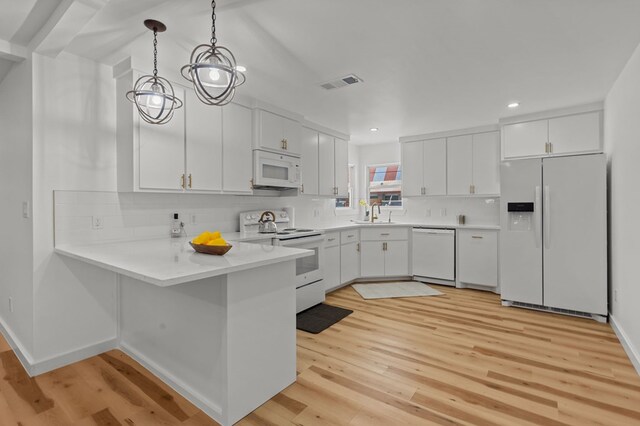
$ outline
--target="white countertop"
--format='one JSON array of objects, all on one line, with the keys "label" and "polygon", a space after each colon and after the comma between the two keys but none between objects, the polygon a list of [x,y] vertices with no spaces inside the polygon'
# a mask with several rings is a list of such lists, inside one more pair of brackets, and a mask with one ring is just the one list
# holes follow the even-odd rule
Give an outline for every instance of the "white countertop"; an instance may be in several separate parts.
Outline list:
[{"label": "white countertop", "polygon": [[189,244],[187,239],[164,239],[157,239],[87,245],[58,245],[54,252],[79,260],[152,284],[164,287],[231,273],[295,259],[312,255],[313,251],[285,247],[271,246],[238,242],[233,242],[233,247],[225,256],[215,256],[196,253]]},{"label": "white countertop", "polygon": [[353,222],[334,225],[323,226],[318,229],[328,232],[345,230],[349,229],[367,227],[418,227],[442,229],[463,229],[486,230],[500,230],[500,225],[474,225],[442,224],[420,223],[402,223],[396,222],[388,223],[383,221],[379,221],[374,224],[366,223],[368,224]]},{"label": "white countertop", "polygon": [[[393,222],[391,223],[380,221],[374,224],[354,222],[348,222],[337,224],[325,225],[314,225],[304,226],[305,228],[316,229],[320,231],[327,232],[338,231],[358,228],[369,227],[418,227],[442,229],[456,229],[485,230],[500,230],[500,225],[466,224],[465,225],[451,224],[415,223],[408,223]],[[224,237],[229,241],[248,242],[248,241],[257,243],[261,241],[267,243],[276,235],[272,234],[266,234],[235,232],[224,232]]]}]

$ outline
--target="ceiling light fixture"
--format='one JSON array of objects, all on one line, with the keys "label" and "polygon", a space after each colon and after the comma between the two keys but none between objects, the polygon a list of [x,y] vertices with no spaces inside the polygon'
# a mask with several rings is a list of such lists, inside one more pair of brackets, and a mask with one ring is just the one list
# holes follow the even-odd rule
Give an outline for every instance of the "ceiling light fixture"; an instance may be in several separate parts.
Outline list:
[{"label": "ceiling light fixture", "polygon": [[379,129],[375,127],[371,128],[370,127],[370,131],[373,132],[377,132]]},{"label": "ceiling light fixture", "polygon": [[151,124],[164,124],[170,121],[173,116],[174,110],[180,108],[183,104],[181,100],[175,96],[173,88],[169,81],[157,75],[157,33],[166,31],[166,26],[158,21],[149,19],[144,21],[144,25],[149,29],[153,31],[154,63],[153,75],[145,75],[139,78],[134,85],[133,90],[129,91],[126,95],[129,100],[136,105],[140,115],[143,120]]},{"label": "ceiling light fixture", "polygon": [[506,106],[509,108],[513,108],[511,109],[519,107],[521,105],[517,102],[512,102],[514,103],[510,103]]},{"label": "ceiling light fixture", "polygon": [[237,67],[235,58],[229,49],[217,45],[216,30],[216,16],[215,12],[216,2],[211,1],[212,13],[211,17],[212,21],[210,44],[202,44],[195,47],[190,58],[190,63],[182,67],[181,72],[183,77],[192,83],[199,99],[204,103],[210,105],[222,106],[230,102],[234,98],[236,88],[245,82],[245,77],[242,70]]}]

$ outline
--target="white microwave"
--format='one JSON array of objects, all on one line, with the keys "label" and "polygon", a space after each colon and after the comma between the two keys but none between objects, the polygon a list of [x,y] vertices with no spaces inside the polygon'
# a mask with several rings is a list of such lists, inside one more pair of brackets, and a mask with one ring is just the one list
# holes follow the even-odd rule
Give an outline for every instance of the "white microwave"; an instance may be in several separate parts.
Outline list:
[{"label": "white microwave", "polygon": [[259,150],[254,150],[254,187],[277,188],[298,188],[300,185],[300,159],[296,157]]}]

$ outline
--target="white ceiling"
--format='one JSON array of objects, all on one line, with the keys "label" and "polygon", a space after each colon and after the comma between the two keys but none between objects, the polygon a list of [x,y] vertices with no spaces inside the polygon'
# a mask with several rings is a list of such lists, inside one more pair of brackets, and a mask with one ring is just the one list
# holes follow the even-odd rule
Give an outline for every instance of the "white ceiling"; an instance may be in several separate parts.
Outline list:
[{"label": "white ceiling", "polygon": [[[218,0],[218,40],[233,50],[239,62],[248,67],[247,82],[239,91],[304,115],[311,120],[350,134],[356,144],[394,141],[403,136],[495,123],[499,117],[602,100],[640,40],[640,0],[410,0]],[[160,36],[160,71],[186,64],[191,47],[209,40],[210,2],[205,0],[110,0],[68,47],[68,51],[112,65],[133,51],[151,49],[150,35],[140,23],[146,18],[160,19],[168,25],[168,31]],[[366,83],[329,92],[319,87],[318,83],[354,72]],[[17,31],[8,26],[13,12],[0,18],[1,31]],[[17,13],[24,13],[22,5],[33,1],[9,1]],[[505,107],[510,101],[521,101],[521,107],[514,112]],[[370,127],[380,127],[380,132],[370,133]]]}]

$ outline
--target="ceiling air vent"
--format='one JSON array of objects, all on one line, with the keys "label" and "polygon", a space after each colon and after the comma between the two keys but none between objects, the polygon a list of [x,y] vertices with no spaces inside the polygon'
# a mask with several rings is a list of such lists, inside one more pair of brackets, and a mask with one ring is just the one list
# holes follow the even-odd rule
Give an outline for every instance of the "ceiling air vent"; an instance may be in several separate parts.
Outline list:
[{"label": "ceiling air vent", "polygon": [[352,74],[333,80],[320,84],[324,89],[328,90],[340,88],[350,85],[358,83],[363,82],[363,80],[354,74]]}]

